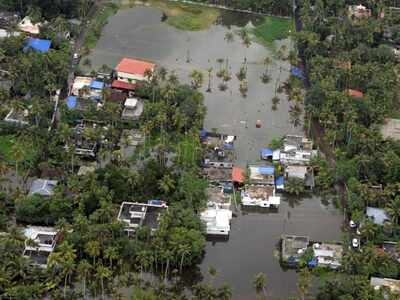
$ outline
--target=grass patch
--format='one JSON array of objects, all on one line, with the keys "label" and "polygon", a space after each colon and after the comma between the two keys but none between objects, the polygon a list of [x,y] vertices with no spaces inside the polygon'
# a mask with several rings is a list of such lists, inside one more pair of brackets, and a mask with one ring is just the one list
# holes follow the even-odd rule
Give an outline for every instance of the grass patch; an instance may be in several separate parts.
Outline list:
[{"label": "grass patch", "polygon": [[178,29],[188,31],[195,31],[204,30],[210,27],[216,21],[220,14],[219,10],[217,9],[206,7],[166,1],[154,0],[150,0],[149,3],[153,6],[161,9],[167,17],[166,23]]},{"label": "grass patch", "polygon": [[0,137],[0,159],[4,160],[10,164],[13,164],[15,161],[15,154],[14,156],[15,144],[19,148],[22,155],[22,160],[28,163],[33,162],[37,154],[37,149],[32,141],[26,140],[19,140],[16,136],[12,135],[5,135]]},{"label": "grass patch", "polygon": [[115,4],[109,3],[104,5],[101,9],[97,11],[89,26],[85,39],[84,43],[84,47],[88,49],[92,49],[96,46],[97,42],[101,35],[104,26],[107,24],[108,18],[115,14],[118,10],[118,6]]},{"label": "grass patch", "polygon": [[257,26],[253,31],[254,34],[259,41],[264,44],[268,46],[272,46],[274,41],[287,38],[289,35],[289,31],[293,30],[294,26],[293,25],[293,20],[289,19],[274,17],[265,17],[264,22]]}]

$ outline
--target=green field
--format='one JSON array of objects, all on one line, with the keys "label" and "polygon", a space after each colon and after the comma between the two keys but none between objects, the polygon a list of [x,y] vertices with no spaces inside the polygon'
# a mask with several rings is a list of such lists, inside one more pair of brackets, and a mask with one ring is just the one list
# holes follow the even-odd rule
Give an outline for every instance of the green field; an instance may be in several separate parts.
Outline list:
[{"label": "green field", "polygon": [[214,24],[220,14],[219,10],[202,6],[190,5],[179,3],[156,0],[149,1],[152,6],[160,8],[164,13],[167,17],[166,23],[180,30],[195,31],[203,30],[209,28],[213,24]]},{"label": "green field", "polygon": [[274,17],[265,17],[264,22],[256,27],[253,31],[254,34],[259,41],[260,42],[268,46],[272,46],[274,41],[287,38],[289,36],[290,32],[294,28],[293,24],[293,20],[289,19]]},{"label": "green field", "polygon": [[19,150],[19,152],[22,156],[22,161],[26,161],[28,162],[33,161],[37,153],[37,149],[36,148],[31,141],[26,140],[22,141],[17,138],[13,135],[5,135],[0,137],[0,159],[3,159],[9,163],[13,163],[15,160],[15,144]]}]

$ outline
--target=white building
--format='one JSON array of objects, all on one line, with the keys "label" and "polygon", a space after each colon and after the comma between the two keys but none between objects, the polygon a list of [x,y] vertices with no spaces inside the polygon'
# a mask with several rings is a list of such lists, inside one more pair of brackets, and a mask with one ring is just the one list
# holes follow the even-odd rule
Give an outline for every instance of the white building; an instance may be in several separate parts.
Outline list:
[{"label": "white building", "polygon": [[336,269],[340,267],[341,265],[342,256],[343,252],[343,248],[341,245],[322,243],[314,243],[313,246],[314,256],[317,260],[318,264],[318,266],[324,267],[328,267],[332,269]]},{"label": "white building", "polygon": [[118,82],[119,81],[134,83],[137,81],[147,81],[146,75],[146,71],[150,71],[153,72],[155,68],[155,64],[145,61],[128,58],[123,58],[120,62],[115,69]]},{"label": "white building", "polygon": [[275,195],[275,190],[274,186],[247,185],[246,185],[245,189],[241,193],[241,201],[243,206],[256,206],[266,208],[278,208],[280,204],[280,197]]},{"label": "white building", "polygon": [[200,218],[206,226],[206,233],[209,235],[219,235],[228,236],[230,232],[230,222],[232,218],[232,211],[225,209],[221,209],[210,207],[201,213]]},{"label": "white building", "polygon": [[46,266],[48,257],[54,250],[56,246],[58,237],[58,232],[55,228],[51,227],[28,226],[24,231],[24,234],[26,238],[25,242],[25,246],[24,250],[23,255],[27,256],[34,260],[38,265],[42,266]]}]

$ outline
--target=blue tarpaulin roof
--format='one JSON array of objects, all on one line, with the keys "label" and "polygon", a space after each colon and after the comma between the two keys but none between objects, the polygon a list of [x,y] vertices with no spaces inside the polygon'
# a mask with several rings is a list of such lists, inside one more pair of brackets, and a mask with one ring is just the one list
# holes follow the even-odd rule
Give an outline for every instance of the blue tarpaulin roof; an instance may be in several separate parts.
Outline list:
[{"label": "blue tarpaulin roof", "polygon": [[67,99],[67,107],[70,109],[74,109],[76,107],[77,101],[77,97],[75,96],[69,96]]},{"label": "blue tarpaulin roof", "polygon": [[100,90],[104,88],[104,82],[95,80],[93,80],[90,85],[90,88],[95,89],[100,89]]},{"label": "blue tarpaulin roof", "polygon": [[272,157],[273,153],[273,150],[269,148],[264,148],[262,149],[261,150],[261,155],[263,158],[266,157]]},{"label": "blue tarpaulin roof", "polygon": [[304,79],[303,71],[300,68],[296,67],[292,67],[291,72],[292,75],[301,79]]},{"label": "blue tarpaulin roof", "polygon": [[39,39],[33,38],[29,38],[26,45],[24,49],[24,51],[27,51],[28,49],[32,49],[39,52],[46,53],[50,49],[51,45],[51,41],[49,40]]},{"label": "blue tarpaulin roof", "polygon": [[279,187],[283,188],[284,184],[284,176],[280,176],[276,178],[275,183],[275,184],[277,188]]},{"label": "blue tarpaulin roof", "polygon": [[258,170],[261,173],[259,174],[266,175],[273,175],[274,173],[274,167],[270,166],[261,166],[263,167],[259,167]]}]

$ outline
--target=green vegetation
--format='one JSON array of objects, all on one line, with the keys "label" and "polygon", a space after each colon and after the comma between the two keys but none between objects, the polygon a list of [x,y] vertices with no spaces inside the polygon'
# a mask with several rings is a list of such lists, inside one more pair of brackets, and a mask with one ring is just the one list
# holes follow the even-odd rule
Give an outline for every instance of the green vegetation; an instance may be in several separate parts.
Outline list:
[{"label": "green vegetation", "polygon": [[264,22],[256,27],[253,32],[257,39],[262,43],[268,46],[271,46],[275,40],[286,39],[289,35],[290,31],[293,31],[293,19],[288,19],[276,17],[265,17]]},{"label": "green vegetation", "polygon": [[95,47],[99,38],[100,38],[103,27],[107,24],[108,18],[115,14],[118,10],[118,6],[112,3],[108,3],[103,5],[101,9],[97,11],[95,17],[91,21],[84,43],[84,47],[89,50]]},{"label": "green vegetation", "polygon": [[245,10],[250,10],[256,12],[260,12],[270,14],[287,16],[292,14],[293,8],[293,1],[289,0],[233,0],[235,1],[229,0],[192,0],[195,2],[199,2],[204,3],[221,5],[233,8]]},{"label": "green vegetation", "polygon": [[16,152],[20,152],[21,156],[20,161],[24,161],[29,163],[33,161],[37,155],[37,151],[35,146],[33,142],[27,137],[18,138],[14,135],[0,135],[0,158],[9,163],[13,163],[16,159]]},{"label": "green vegetation", "polygon": [[152,5],[161,9],[167,17],[167,24],[175,27],[180,30],[195,31],[203,30],[209,28],[217,19],[220,13],[218,9],[210,8],[206,7],[187,4],[165,1],[153,0],[149,1]]}]

